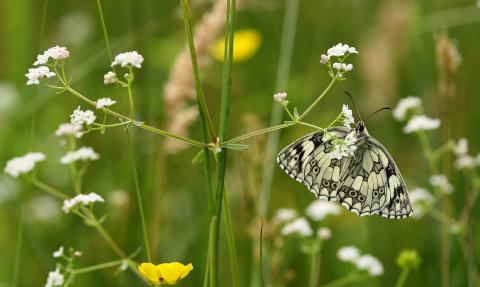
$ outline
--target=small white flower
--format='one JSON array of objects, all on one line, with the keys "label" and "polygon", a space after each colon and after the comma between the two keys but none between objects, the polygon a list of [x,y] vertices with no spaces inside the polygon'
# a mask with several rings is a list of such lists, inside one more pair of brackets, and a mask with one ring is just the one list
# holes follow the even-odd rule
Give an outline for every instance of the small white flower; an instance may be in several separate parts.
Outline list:
[{"label": "small white flower", "polygon": [[412,117],[404,128],[403,131],[406,133],[410,133],[418,131],[427,130],[432,130],[437,129],[440,125],[441,123],[439,119],[436,119],[430,118],[424,115],[419,115]]},{"label": "small white flower", "polygon": [[355,262],[356,265],[358,269],[368,271],[371,276],[379,276],[379,275],[383,274],[383,267],[380,261],[376,258],[371,255],[367,254],[359,257]]},{"label": "small white flower", "polygon": [[312,236],[313,232],[308,222],[305,218],[301,217],[287,224],[282,228],[281,233],[282,235],[287,236],[285,235],[295,234],[295,233],[305,237]]},{"label": "small white flower", "polygon": [[349,46],[345,44],[340,43],[332,47],[327,50],[327,55],[330,56],[334,56],[338,57],[343,56],[348,52],[350,48]]},{"label": "small white flower", "polygon": [[56,74],[55,73],[50,71],[50,69],[46,66],[41,66],[37,68],[30,68],[25,76],[28,78],[27,82],[27,86],[28,85],[40,84],[39,80],[45,77],[50,78],[55,76]]},{"label": "small white flower", "polygon": [[141,68],[142,64],[144,60],[143,56],[138,53],[139,52],[133,51],[131,52],[127,52],[118,54],[115,58],[111,65],[112,67],[116,65],[120,65],[123,67],[130,65],[137,68]]},{"label": "small white flower", "polygon": [[353,69],[353,65],[351,64],[347,64],[343,63],[342,66],[342,70],[347,71],[351,71]]},{"label": "small white flower", "polygon": [[62,286],[64,283],[64,275],[60,273],[60,271],[58,267],[57,267],[55,271],[53,271],[49,272],[47,280],[47,282],[45,285],[45,287],[51,287]]},{"label": "small white flower", "polygon": [[96,153],[94,151],[91,147],[82,147],[74,151],[70,151],[60,159],[60,163],[63,164],[69,164],[76,161],[81,160],[95,160],[99,159],[100,156]]},{"label": "small white flower", "polygon": [[101,98],[96,101],[96,109],[100,109],[107,106],[110,106],[116,103],[116,101],[109,98]]},{"label": "small white flower", "polygon": [[420,109],[422,106],[422,102],[420,98],[412,96],[409,96],[404,98],[400,99],[397,105],[392,112],[395,119],[399,121],[401,121],[405,120],[407,113],[411,110]]},{"label": "small white flower", "polygon": [[320,221],[326,218],[327,216],[332,215],[339,215],[341,212],[341,208],[336,204],[331,202],[318,199],[314,201],[307,207],[306,212],[307,215],[314,220],[319,221]]},{"label": "small white flower", "polygon": [[324,54],[322,54],[321,57],[320,62],[321,64],[325,64],[329,62],[330,58],[330,57]]},{"label": "small white flower", "polygon": [[62,257],[64,254],[64,247],[62,246],[60,246],[59,249],[54,252],[53,253],[53,257],[56,258]]},{"label": "small white flower", "polygon": [[84,111],[80,110],[80,106],[75,110],[73,112],[71,116],[70,114],[71,122],[74,125],[78,125],[83,126],[83,124],[91,125],[94,121],[95,121],[96,117],[92,110],[88,110]]},{"label": "small white flower", "polygon": [[76,125],[69,123],[61,123],[55,132],[55,135],[58,136],[73,136],[77,138],[79,138],[83,135],[82,130],[83,130],[83,126],[81,125]]},{"label": "small white flower", "polygon": [[51,58],[55,60],[62,60],[67,58],[70,56],[69,53],[68,49],[65,47],[60,47],[57,45],[47,50],[42,54],[37,56],[37,60],[32,64],[35,66],[46,64],[48,62],[49,58]]},{"label": "small white flower", "polygon": [[125,271],[128,269],[129,265],[127,260],[124,260],[121,265],[120,268],[120,270]]},{"label": "small white flower", "polygon": [[337,70],[341,70],[342,68],[342,64],[337,62],[333,63],[332,67]]},{"label": "small white flower", "polygon": [[298,216],[297,211],[291,208],[281,208],[277,210],[275,214],[274,219],[281,223],[287,222],[292,220]]},{"label": "small white flower", "polygon": [[456,159],[455,163],[455,167],[458,169],[466,169],[475,167],[476,163],[476,160],[471,156],[467,154],[466,155],[462,155]]},{"label": "small white flower", "polygon": [[348,128],[350,128],[350,125],[353,124],[354,124],[354,119],[353,115],[352,110],[351,110],[347,107],[349,106],[344,104],[342,108],[342,113],[344,117],[344,126]]},{"label": "small white flower", "polygon": [[16,157],[8,161],[4,169],[4,172],[14,177],[18,177],[21,174],[27,173],[34,169],[36,163],[42,161],[46,158],[44,154],[39,152],[32,152],[25,155],[21,157]]},{"label": "small white flower", "polygon": [[355,47],[349,47],[348,51],[349,53],[358,54],[358,52]]},{"label": "small white flower", "polygon": [[327,240],[331,238],[332,234],[330,229],[325,227],[321,227],[323,228],[319,228],[317,232],[317,235],[320,239]]},{"label": "small white flower", "polygon": [[331,159],[340,159],[344,157],[346,157],[353,156],[355,151],[358,147],[354,144],[357,142],[357,138],[355,136],[355,131],[351,131],[345,138],[345,139],[334,140],[333,143],[334,145],[329,155]]},{"label": "small white flower", "polygon": [[73,198],[66,200],[64,200],[62,209],[65,213],[69,213],[73,208],[80,204],[81,204],[85,206],[92,204],[96,202],[104,202],[104,199],[99,195],[93,192],[89,194],[79,194]]},{"label": "small white flower", "polygon": [[337,253],[337,256],[341,261],[354,263],[359,257],[360,256],[360,252],[359,249],[353,246],[346,246],[341,248],[340,248]]},{"label": "small white flower", "polygon": [[285,100],[287,96],[287,93],[285,92],[278,92],[280,93],[275,93],[273,96],[273,97],[276,102],[283,103]]},{"label": "small white flower", "polygon": [[413,217],[417,219],[421,218],[425,213],[427,208],[435,203],[435,199],[431,193],[425,189],[421,188],[416,188],[410,191],[409,192],[409,198],[411,202],[413,211]]},{"label": "small white flower", "polygon": [[445,193],[449,194],[453,192],[453,185],[449,182],[447,177],[443,174],[439,174],[435,175],[431,175],[429,180],[431,185],[438,188]]},{"label": "small white flower", "polygon": [[49,59],[49,56],[45,54],[41,54],[37,55],[37,60],[32,64],[35,66],[42,65],[47,63]]},{"label": "small white flower", "polygon": [[116,81],[116,74],[112,71],[110,71],[104,75],[104,84],[106,85],[110,84],[114,84]]},{"label": "small white flower", "polygon": [[74,250],[73,256],[78,257],[80,257],[84,254],[80,251],[76,250],[75,252]]},{"label": "small white flower", "polygon": [[454,148],[454,153],[459,156],[468,154],[469,149],[468,144],[468,140],[465,138],[461,138],[457,143]]}]

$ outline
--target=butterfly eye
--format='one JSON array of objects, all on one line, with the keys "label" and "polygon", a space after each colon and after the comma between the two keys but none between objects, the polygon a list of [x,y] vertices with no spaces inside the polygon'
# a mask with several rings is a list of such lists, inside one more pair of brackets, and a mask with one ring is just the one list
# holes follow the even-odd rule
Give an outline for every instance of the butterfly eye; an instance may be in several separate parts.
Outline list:
[{"label": "butterfly eye", "polygon": [[362,202],[366,199],[365,198],[363,195],[360,195],[358,198],[359,201]]},{"label": "butterfly eye", "polygon": [[354,190],[350,190],[349,195],[349,196],[354,197],[358,196],[357,195],[357,192]]},{"label": "butterfly eye", "polygon": [[332,182],[331,185],[331,186],[333,189],[337,189],[338,185],[336,182]]},{"label": "butterfly eye", "polygon": [[323,186],[328,187],[330,184],[331,183],[327,180],[323,180],[322,183]]},{"label": "butterfly eye", "polygon": [[384,194],[384,188],[382,187],[379,188],[379,193],[382,194]]}]

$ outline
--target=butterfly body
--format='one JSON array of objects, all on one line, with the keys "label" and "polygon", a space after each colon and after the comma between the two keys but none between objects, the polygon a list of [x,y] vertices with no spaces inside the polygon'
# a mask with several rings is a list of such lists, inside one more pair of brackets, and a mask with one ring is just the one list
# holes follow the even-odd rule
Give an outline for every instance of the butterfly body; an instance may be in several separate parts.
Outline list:
[{"label": "butterfly body", "polygon": [[[404,218],[413,214],[405,183],[393,159],[383,145],[368,134],[363,122],[359,122],[354,129],[343,127],[333,127],[323,131],[314,132],[296,141],[285,148],[278,154],[277,161],[280,166],[289,176],[302,183],[320,199],[338,202],[351,211],[361,216],[377,214],[389,218]],[[354,136],[356,140],[351,143],[351,156],[340,156],[332,158],[331,154],[335,144],[332,138],[345,139]]]}]

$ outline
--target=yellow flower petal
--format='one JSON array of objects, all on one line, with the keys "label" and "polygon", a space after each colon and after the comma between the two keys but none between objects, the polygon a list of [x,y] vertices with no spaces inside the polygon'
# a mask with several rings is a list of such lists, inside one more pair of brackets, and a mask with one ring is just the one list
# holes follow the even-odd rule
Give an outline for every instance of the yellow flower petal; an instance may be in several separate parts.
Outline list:
[{"label": "yellow flower petal", "polygon": [[160,274],[160,282],[165,283],[169,285],[174,285],[178,283],[178,281],[186,277],[193,268],[193,266],[190,262],[188,265],[184,265],[178,262],[174,262],[172,263],[164,263],[157,265],[157,269],[159,270]]},{"label": "yellow flower petal", "polygon": [[139,272],[148,280],[152,283],[156,285],[160,284],[161,273],[160,272],[158,268],[154,264],[150,263],[143,263],[138,266],[138,268]]},{"label": "yellow flower petal", "polygon": [[[253,29],[243,29],[245,30],[240,30],[234,33],[234,38],[233,61],[236,62],[240,62],[245,61],[253,57],[257,51],[261,43],[262,39],[261,34],[257,30]],[[212,55],[216,60],[220,61],[224,60],[224,38],[217,40],[213,47],[212,51]]]}]

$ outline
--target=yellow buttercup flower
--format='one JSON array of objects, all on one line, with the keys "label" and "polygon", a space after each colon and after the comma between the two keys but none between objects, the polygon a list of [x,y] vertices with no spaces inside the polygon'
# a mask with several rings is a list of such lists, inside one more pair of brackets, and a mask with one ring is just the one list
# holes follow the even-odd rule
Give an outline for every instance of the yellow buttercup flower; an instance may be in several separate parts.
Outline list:
[{"label": "yellow buttercup flower", "polygon": [[190,262],[188,265],[184,265],[178,262],[173,262],[171,263],[164,263],[157,265],[150,263],[143,263],[138,266],[139,272],[150,282],[155,285],[165,285],[163,284],[171,285],[175,285],[182,279],[186,277],[193,268],[193,266]]},{"label": "yellow buttercup flower", "polygon": [[[257,30],[253,29],[243,29],[245,30],[240,30],[234,33],[234,41],[233,58],[233,62],[240,62],[245,61],[253,57],[257,51],[261,43],[262,39],[261,34]],[[224,61],[224,51],[225,47],[224,39],[222,38],[217,40],[213,47],[212,51],[212,55],[216,60],[220,61]]]}]

